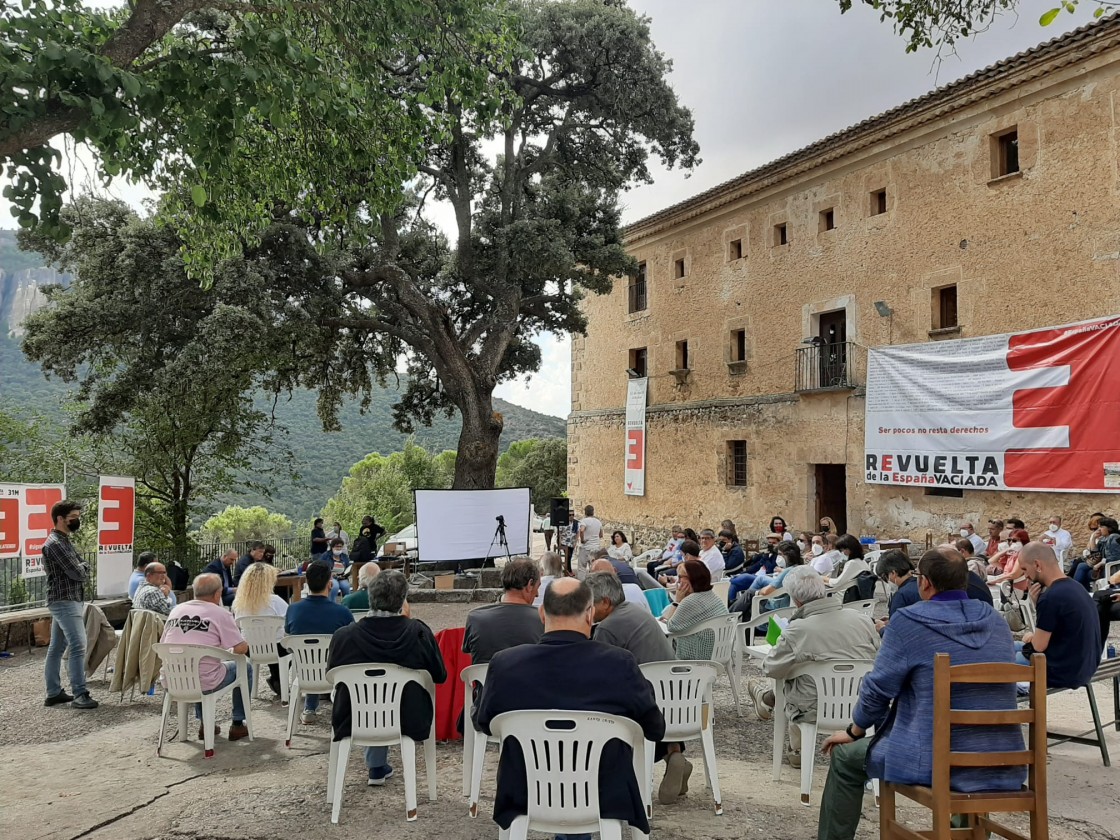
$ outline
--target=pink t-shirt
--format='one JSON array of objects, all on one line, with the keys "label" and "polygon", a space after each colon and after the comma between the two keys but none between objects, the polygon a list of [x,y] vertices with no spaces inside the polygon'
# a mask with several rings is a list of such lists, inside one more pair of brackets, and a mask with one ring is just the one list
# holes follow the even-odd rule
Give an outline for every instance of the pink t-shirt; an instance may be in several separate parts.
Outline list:
[{"label": "pink t-shirt", "polygon": [[[233,615],[222,606],[205,601],[193,600],[174,607],[167,619],[161,641],[170,644],[177,643],[207,645],[229,650],[245,641],[236,624]],[[208,656],[200,660],[200,681],[204,691],[209,691],[218,687],[225,677],[226,669],[222,661]]]}]

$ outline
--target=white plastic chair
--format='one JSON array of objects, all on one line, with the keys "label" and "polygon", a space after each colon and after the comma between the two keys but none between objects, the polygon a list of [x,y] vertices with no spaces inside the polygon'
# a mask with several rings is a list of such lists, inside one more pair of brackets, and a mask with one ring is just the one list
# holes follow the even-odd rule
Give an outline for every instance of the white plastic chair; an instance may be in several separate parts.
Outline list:
[{"label": "white plastic chair", "polygon": [[290,748],[301,699],[306,695],[331,693],[333,686],[326,671],[331,635],[286,635],[280,642],[289,651],[294,677],[289,690],[288,723],[285,745]]},{"label": "white plastic chair", "polygon": [[[641,671],[653,687],[657,703],[666,721],[665,743],[699,739],[702,743],[705,768],[717,815],[723,814],[713,734],[714,709],[712,690],[720,666],[716,662],[682,661],[672,662],[655,662],[639,666]],[[643,788],[649,814],[652,810],[653,744],[646,743],[646,772]]]},{"label": "white plastic chair", "polygon": [[840,576],[827,585],[828,590],[841,593],[853,586],[857,585],[856,578],[863,572],[871,571],[868,565],[864,560],[856,558],[847,561]]},{"label": "white plastic chair", "polygon": [[350,735],[337,741],[332,738],[328,763],[328,794],[332,802],[331,822],[336,825],[339,821],[346,768],[352,746],[400,746],[404,778],[407,822],[417,819],[416,764],[416,745],[414,740],[401,732],[401,704],[405,686],[413,681],[422,686],[431,695],[433,718],[428,737],[424,742],[425,764],[430,801],[436,801],[435,685],[429,673],[382,663],[367,663],[336,667],[326,673],[334,687],[345,686],[349,694],[352,726]]},{"label": "white plastic chair", "polygon": [[[225,649],[204,645],[156,643],[153,648],[162,661],[162,679],[165,690],[157,749],[157,756],[161,755],[165,729],[172,701],[177,703],[179,738],[181,742],[189,741],[188,712],[191,704],[202,703],[202,725],[205,758],[214,756],[214,728],[216,716],[216,702],[219,697],[236,689],[241,689],[249,740],[253,740],[250,703],[248,661],[244,655],[234,654]],[[237,663],[237,677],[232,684],[211,693],[203,693],[199,672],[199,665],[202,658],[209,658]]]},{"label": "white plastic chair", "polygon": [[278,647],[278,634],[282,634],[285,618],[278,616],[246,616],[235,620],[249,646],[249,657],[255,668],[253,674],[253,696],[260,698],[261,692],[262,672],[266,671],[268,665],[278,664],[280,673],[281,701],[286,704],[289,698],[291,656],[279,656]]},{"label": "white plastic chair", "polygon": [[735,649],[735,664],[734,669],[737,680],[741,679],[743,672],[744,657],[746,648],[754,644],[755,633],[754,632],[757,627],[768,625],[770,618],[788,618],[798,609],[793,606],[789,606],[764,613],[747,621],[738,623]]},{"label": "white plastic chair", "polygon": [[[499,830],[500,840],[525,840],[530,829],[551,834],[599,833],[602,840],[621,840],[627,825],[624,821],[602,818],[599,813],[599,775],[602,750],[610,740],[619,740],[633,749],[633,772],[639,781],[646,768],[646,743],[641,729],[634,721],[601,713],[549,710],[508,712],[495,717],[491,723],[491,731],[501,742],[513,737],[520,745],[525,763],[528,795],[527,814],[516,817],[508,830]],[[635,829],[631,829],[634,840],[648,836]]]},{"label": "white plastic chair", "polygon": [[631,564],[634,569],[646,570],[649,563],[656,559],[660,558],[663,549],[654,548],[640,554],[632,558]]},{"label": "white plastic chair", "polygon": [[1120,571],[1120,561],[1111,561],[1104,564],[1101,576],[1098,580],[1094,582],[1092,588],[1096,591],[1108,589],[1110,585],[1109,579]]},{"label": "white plastic chair", "polygon": [[469,797],[469,815],[473,818],[477,817],[482,777],[484,770],[486,746],[488,742],[497,744],[498,740],[476,730],[471,719],[471,709],[475,682],[484,685],[488,668],[488,664],[478,664],[462,669],[461,678],[465,685],[463,714],[464,719],[463,784],[463,795]]},{"label": "white plastic chair", "polygon": [[843,608],[854,609],[860,610],[870,618],[873,618],[876,601],[876,598],[853,601],[842,604]]},{"label": "white plastic chair", "polygon": [[[816,682],[817,713],[815,722],[794,721],[801,729],[801,804],[809,807],[818,729],[832,731],[845,728],[851,721],[863,679],[873,668],[873,660],[834,660],[826,662],[817,662],[802,664],[792,671],[788,679],[792,680],[799,676],[809,676]],[[786,715],[775,715],[775,726],[781,721],[783,743],[786,736]]]},{"label": "white plastic chair", "polygon": [[722,602],[726,603],[728,599],[731,583],[728,578],[712,583],[712,591],[721,597]]},{"label": "white plastic chair", "polygon": [[737,713],[741,713],[739,690],[734,672],[737,629],[741,619],[737,612],[726,616],[721,616],[705,621],[685,633],[669,634],[669,639],[675,639],[693,636],[710,631],[714,636],[711,660],[722,668],[729,681]]}]

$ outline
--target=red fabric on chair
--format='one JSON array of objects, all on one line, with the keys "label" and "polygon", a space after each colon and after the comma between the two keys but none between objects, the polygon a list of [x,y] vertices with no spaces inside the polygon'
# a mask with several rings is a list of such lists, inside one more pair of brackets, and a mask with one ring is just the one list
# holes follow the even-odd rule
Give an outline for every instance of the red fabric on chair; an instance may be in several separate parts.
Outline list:
[{"label": "red fabric on chair", "polygon": [[445,629],[435,635],[447,672],[447,678],[444,683],[436,686],[436,702],[435,721],[437,741],[461,740],[462,736],[458,729],[458,722],[463,709],[464,697],[464,686],[461,679],[461,672],[472,664],[471,655],[462,651],[465,634],[465,627]]}]

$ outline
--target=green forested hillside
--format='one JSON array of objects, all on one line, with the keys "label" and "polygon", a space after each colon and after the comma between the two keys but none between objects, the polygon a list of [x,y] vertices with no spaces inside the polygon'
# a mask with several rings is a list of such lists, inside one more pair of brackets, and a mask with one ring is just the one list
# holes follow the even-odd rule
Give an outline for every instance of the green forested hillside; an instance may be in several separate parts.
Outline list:
[{"label": "green forested hillside", "polygon": [[[292,465],[302,478],[301,483],[287,482],[274,486],[272,500],[233,494],[222,497],[217,509],[227,503],[249,506],[259,503],[301,524],[317,513],[328,498],[334,494],[351,466],[371,452],[386,454],[399,450],[407,436],[393,430],[391,408],[396,399],[396,390],[390,388],[376,394],[369,412],[362,416],[355,401],[345,405],[340,413],[342,431],[324,434],[316,413],[316,394],[305,391],[282,397],[276,404],[276,421],[288,429],[287,442],[295,457]],[[24,359],[16,342],[0,334],[0,404],[15,408],[32,406],[61,418],[60,405],[68,386],[44,378],[39,368]],[[506,423],[503,447],[516,440],[561,437],[565,434],[564,420],[495,400],[496,409],[504,414]],[[416,435],[416,441],[432,452],[456,448],[460,424],[458,418],[448,420],[440,418],[432,428],[420,428]]]}]

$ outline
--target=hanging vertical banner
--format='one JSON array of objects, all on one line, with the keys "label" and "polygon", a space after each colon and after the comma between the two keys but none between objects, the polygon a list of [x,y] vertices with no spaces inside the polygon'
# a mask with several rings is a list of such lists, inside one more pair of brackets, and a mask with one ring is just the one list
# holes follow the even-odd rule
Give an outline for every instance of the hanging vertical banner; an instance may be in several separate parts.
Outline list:
[{"label": "hanging vertical banner", "polygon": [[20,509],[21,485],[15,484],[0,484],[0,559],[11,559],[20,557],[21,528],[20,523]]},{"label": "hanging vertical banner", "polygon": [[101,476],[99,488],[98,521],[97,597],[108,597],[126,593],[132,568],[135,516],[135,478]]},{"label": "hanging vertical banner", "polygon": [[23,485],[21,489],[20,502],[20,523],[23,564],[22,577],[27,578],[44,576],[45,572],[42,562],[42,546],[53,527],[53,523],[50,512],[53,506],[65,498],[65,487],[61,485]]},{"label": "hanging vertical banner", "polygon": [[1120,393],[1113,383],[1120,364],[1120,315],[1081,323],[1017,333],[914,345],[873,348],[869,353],[866,403],[865,480],[869,483],[978,489],[1117,493],[1120,488]]},{"label": "hanging vertical banner", "polygon": [[628,387],[626,409],[626,429],[624,475],[624,495],[644,496],[645,482],[646,422],[646,411],[648,378],[628,379]]}]

